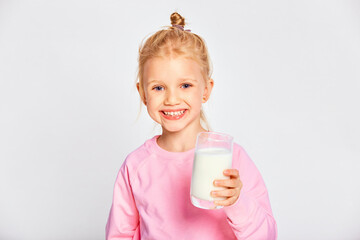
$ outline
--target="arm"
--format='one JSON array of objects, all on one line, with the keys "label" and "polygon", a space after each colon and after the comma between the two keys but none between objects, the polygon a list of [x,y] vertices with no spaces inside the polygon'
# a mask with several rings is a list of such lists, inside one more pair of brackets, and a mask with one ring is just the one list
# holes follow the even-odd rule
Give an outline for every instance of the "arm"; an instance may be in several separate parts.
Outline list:
[{"label": "arm", "polygon": [[115,183],[113,196],[113,200],[111,208],[106,226],[106,239],[109,240],[132,239],[140,239],[139,234],[139,217],[131,187],[128,168],[125,161],[120,169]]},{"label": "arm", "polygon": [[239,239],[272,240],[277,238],[277,228],[275,220],[273,216],[265,184],[257,168],[243,149],[239,147],[239,151],[235,153],[238,161],[235,161],[233,167],[229,172],[230,179],[221,181],[221,185],[227,187],[227,190],[222,191],[222,195],[228,197],[227,199],[218,203],[218,205],[223,205],[227,216],[227,220],[238,240]]},{"label": "arm", "polygon": [[242,192],[239,197],[237,202],[229,207],[225,207],[224,210],[227,216],[227,220],[229,224],[232,228],[237,239],[242,239],[275,240],[277,237],[277,228],[275,220],[270,210],[269,212],[270,205],[266,191],[263,193],[264,195],[258,198],[254,197],[251,193],[244,193]]}]

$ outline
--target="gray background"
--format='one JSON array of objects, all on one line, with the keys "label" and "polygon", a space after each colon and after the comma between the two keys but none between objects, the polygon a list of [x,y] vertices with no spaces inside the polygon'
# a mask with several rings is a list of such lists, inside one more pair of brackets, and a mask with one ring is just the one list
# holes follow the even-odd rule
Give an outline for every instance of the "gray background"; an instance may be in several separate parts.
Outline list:
[{"label": "gray background", "polygon": [[0,240],[23,239],[104,239],[104,230],[112,199],[112,191],[116,175],[126,155],[159,131],[143,108],[138,119],[140,101],[134,84],[136,71],[138,46],[143,38],[170,23],[169,16],[176,9],[188,20],[188,28],[206,39],[214,67],[215,90],[205,108],[213,130],[232,134],[237,142],[244,147],[263,175],[269,191],[273,211],[278,225],[279,239],[360,239],[360,128],[359,97],[360,85],[360,1],[285,1],[137,1],[45,1],[11,1],[1,0],[0,8]]}]

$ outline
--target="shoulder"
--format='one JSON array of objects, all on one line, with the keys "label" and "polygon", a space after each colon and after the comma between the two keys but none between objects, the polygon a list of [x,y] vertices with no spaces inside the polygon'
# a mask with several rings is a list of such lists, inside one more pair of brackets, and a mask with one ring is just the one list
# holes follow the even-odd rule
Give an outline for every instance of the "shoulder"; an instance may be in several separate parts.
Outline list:
[{"label": "shoulder", "polygon": [[234,158],[242,160],[246,160],[246,161],[250,160],[250,158],[244,148],[240,145],[238,143],[234,143],[233,146],[233,154]]},{"label": "shoulder", "polygon": [[128,154],[123,163],[121,167],[121,169],[125,169],[126,168],[131,174],[131,172],[135,172],[138,167],[152,155],[152,147],[155,137],[152,138],[147,140],[140,146]]},{"label": "shoulder", "polygon": [[239,144],[235,142],[234,141],[233,147],[233,151],[234,153],[238,153],[239,154],[241,152],[245,152],[244,148]]},{"label": "shoulder", "polygon": [[239,169],[252,169],[256,168],[255,164],[254,163],[246,151],[242,146],[237,143],[234,143],[233,148],[233,167]]},{"label": "shoulder", "polygon": [[234,143],[233,150],[233,161],[232,165],[234,169],[235,168],[239,170],[239,174],[241,179],[244,184],[244,191],[248,191],[247,190],[250,186],[264,185],[264,183],[260,172],[254,162],[249,156],[248,154],[243,147],[238,144]]}]

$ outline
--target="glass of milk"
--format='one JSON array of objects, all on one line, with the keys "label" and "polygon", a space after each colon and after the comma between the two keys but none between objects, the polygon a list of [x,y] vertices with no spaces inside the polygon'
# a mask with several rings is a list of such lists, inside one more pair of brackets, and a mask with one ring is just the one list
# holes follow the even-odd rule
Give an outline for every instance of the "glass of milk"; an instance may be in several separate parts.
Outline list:
[{"label": "glass of milk", "polygon": [[214,200],[223,200],[226,198],[218,197],[211,197],[211,191],[225,189],[222,187],[216,187],[213,183],[215,179],[229,179],[228,176],[223,175],[223,170],[232,168],[233,137],[226,134],[211,132],[202,132],[198,134],[196,144],[192,173],[190,196],[192,204],[198,208],[209,209],[218,209],[224,206],[214,206]]}]

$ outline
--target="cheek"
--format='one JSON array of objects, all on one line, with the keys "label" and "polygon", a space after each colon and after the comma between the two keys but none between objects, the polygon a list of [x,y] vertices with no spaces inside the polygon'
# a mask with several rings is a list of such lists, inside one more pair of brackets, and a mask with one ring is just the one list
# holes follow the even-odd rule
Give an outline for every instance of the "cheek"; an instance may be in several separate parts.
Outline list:
[{"label": "cheek", "polygon": [[159,112],[157,111],[159,110],[158,103],[157,105],[155,101],[154,103],[154,99],[148,99],[147,105],[146,106],[148,114],[154,121],[158,122],[158,116]]},{"label": "cheek", "polygon": [[161,105],[160,102],[161,104],[161,99],[159,97],[151,96],[153,95],[148,95],[147,100],[146,98],[147,102],[147,107],[149,114],[154,111],[157,111],[160,105]]},{"label": "cheek", "polygon": [[202,104],[202,93],[199,91],[195,91],[197,92],[194,92],[188,95],[188,99],[192,106],[194,107],[201,108]]},{"label": "cheek", "polygon": [[154,102],[156,102],[156,96],[155,98],[153,94],[146,93],[145,95],[146,97],[146,102],[147,100],[148,104],[152,104],[153,106]]}]

